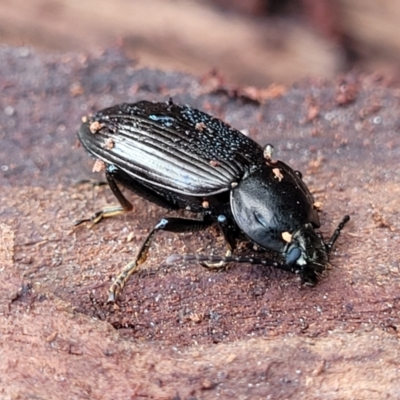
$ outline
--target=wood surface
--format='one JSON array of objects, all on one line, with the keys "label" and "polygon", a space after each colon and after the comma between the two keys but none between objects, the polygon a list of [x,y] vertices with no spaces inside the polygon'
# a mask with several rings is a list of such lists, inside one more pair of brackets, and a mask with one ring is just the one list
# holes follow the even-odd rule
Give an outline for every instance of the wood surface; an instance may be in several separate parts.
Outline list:
[{"label": "wood surface", "polygon": [[[331,84],[317,78],[303,81],[291,87],[259,91],[228,87],[213,76],[203,79],[181,73],[139,69],[116,48],[92,53],[65,53],[41,54],[26,48],[1,47],[0,52],[1,87],[0,108],[0,278],[1,394],[2,398],[85,399],[233,399],[311,399],[370,399],[397,398],[399,391],[400,330],[399,209],[400,178],[399,91],[375,76],[348,75]],[[227,121],[262,144],[274,143],[277,157],[300,171],[318,201],[322,201],[321,232],[328,238],[344,214],[352,216],[332,254],[330,271],[315,288],[300,287],[297,276],[256,266],[234,265],[225,272],[215,272],[190,264],[167,266],[164,260],[172,253],[210,252],[224,249],[221,239],[214,230],[189,235],[159,234],[143,271],[131,279],[115,305],[106,304],[108,285],[122,266],[131,259],[147,232],[166,212],[128,193],[134,204],[134,212],[105,221],[92,228],[73,229],[73,221],[115,201],[108,188],[79,183],[82,179],[103,179],[90,171],[94,163],[76,143],[76,133],[82,116],[116,103],[146,100],[163,101],[172,96],[175,102],[190,104]]]}]

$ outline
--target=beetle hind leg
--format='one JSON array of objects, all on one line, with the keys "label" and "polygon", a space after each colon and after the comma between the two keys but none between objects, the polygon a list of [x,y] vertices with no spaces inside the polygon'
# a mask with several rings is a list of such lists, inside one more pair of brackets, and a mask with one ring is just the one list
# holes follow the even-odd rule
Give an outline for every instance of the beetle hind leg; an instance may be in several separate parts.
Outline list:
[{"label": "beetle hind leg", "polygon": [[179,218],[163,218],[158,222],[150,232],[142,244],[135,259],[127,264],[125,266],[115,279],[109,290],[108,302],[115,302],[117,295],[123,288],[130,277],[132,275],[137,272],[141,264],[145,262],[148,256],[150,246],[154,236],[158,231],[162,230],[170,232],[190,232],[203,230],[210,226],[213,222],[211,219],[195,220]]},{"label": "beetle hind leg", "polygon": [[[232,257],[236,244],[236,239],[237,233],[233,225],[229,224],[228,220],[223,214],[218,217],[218,225],[224,237],[226,243],[227,249],[225,256],[226,259]],[[225,269],[229,263],[223,260],[218,262],[208,262],[204,261],[199,263],[202,267],[213,270]]]},{"label": "beetle hind leg", "polygon": [[112,174],[107,171],[105,175],[107,180],[108,185],[120,204],[118,205],[105,207],[98,211],[88,218],[81,219],[77,221],[73,224],[76,226],[80,225],[85,222],[90,222],[92,226],[100,222],[102,219],[111,217],[125,213],[131,211],[133,208],[132,204],[127,200],[119,188]]}]

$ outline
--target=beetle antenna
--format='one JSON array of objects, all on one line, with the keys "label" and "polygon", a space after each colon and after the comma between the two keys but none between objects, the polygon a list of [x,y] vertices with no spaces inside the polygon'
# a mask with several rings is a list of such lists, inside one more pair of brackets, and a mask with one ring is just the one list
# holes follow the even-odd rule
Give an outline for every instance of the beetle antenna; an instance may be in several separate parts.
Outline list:
[{"label": "beetle antenna", "polygon": [[294,267],[283,263],[269,259],[249,257],[237,256],[227,256],[201,255],[190,254],[182,255],[174,254],[167,257],[166,263],[170,265],[180,261],[193,262],[197,262],[201,264],[206,262],[217,263],[221,262],[224,263],[236,262],[237,263],[247,263],[257,265],[261,265],[273,267],[284,270],[292,272],[296,272],[297,268],[292,268]]},{"label": "beetle antenna", "polygon": [[342,220],[337,227],[334,232],[328,243],[327,242],[326,247],[329,254],[334,244],[340,235],[341,231],[344,227],[346,223],[350,220],[350,216],[349,215],[345,215]]}]

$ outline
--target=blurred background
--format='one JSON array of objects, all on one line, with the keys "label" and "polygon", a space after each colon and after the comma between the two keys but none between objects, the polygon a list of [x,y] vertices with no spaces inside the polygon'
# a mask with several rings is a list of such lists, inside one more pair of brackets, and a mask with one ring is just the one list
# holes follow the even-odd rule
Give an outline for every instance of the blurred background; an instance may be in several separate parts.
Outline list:
[{"label": "blurred background", "polygon": [[143,66],[165,69],[175,69],[201,75],[217,70],[229,83],[264,87],[274,82],[290,84],[306,76],[319,76],[331,79],[352,69],[368,72],[381,72],[394,83],[399,81],[400,49],[400,0],[151,0],[1,0],[0,5],[0,42],[13,45],[29,45],[41,50],[78,51],[85,52],[117,45],[122,47],[127,55]]}]

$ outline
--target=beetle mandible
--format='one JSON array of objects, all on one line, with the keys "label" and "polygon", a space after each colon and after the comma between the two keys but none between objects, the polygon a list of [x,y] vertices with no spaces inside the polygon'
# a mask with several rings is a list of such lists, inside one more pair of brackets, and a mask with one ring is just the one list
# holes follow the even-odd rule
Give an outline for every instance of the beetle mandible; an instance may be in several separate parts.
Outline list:
[{"label": "beetle mandible", "polygon": [[[302,283],[314,285],[326,268],[331,250],[349,216],[345,216],[328,242],[324,242],[323,238],[315,229],[320,227],[319,217],[313,199],[300,174],[281,161],[272,159],[272,146],[268,145],[264,148],[248,137],[220,120],[191,107],[178,105],[169,100],[163,103],[155,103],[144,101],[132,104],[121,104],[100,111],[85,121],[79,129],[78,137],[84,148],[99,161],[110,187],[120,204],[100,210],[91,217],[77,221],[77,225],[87,221],[97,223],[103,218],[133,210],[132,206],[119,189],[117,182],[144,198],[158,205],[171,210],[187,209],[198,215],[198,219],[163,218],[154,226],[141,246],[135,259],[124,267],[109,289],[109,302],[114,300],[129,278],[147,258],[149,247],[156,232],[160,230],[175,232],[198,231],[217,223],[225,239],[228,249],[226,257],[200,256],[169,256],[170,263],[180,259],[197,260],[207,267],[217,267],[233,261],[269,265],[300,274]],[[281,254],[280,261],[232,256],[237,239],[242,235],[262,249]],[[205,261],[221,263],[209,266]]]}]

